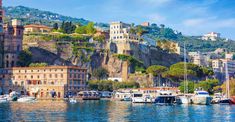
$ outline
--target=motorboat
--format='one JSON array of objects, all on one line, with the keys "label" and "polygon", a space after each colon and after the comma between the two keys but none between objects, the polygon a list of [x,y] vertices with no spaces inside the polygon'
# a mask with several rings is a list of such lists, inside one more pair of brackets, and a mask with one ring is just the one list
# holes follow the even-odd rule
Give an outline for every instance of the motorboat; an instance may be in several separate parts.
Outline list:
[{"label": "motorboat", "polygon": [[220,93],[215,93],[211,102],[212,104],[216,104],[220,103],[220,102],[223,97],[224,96]]},{"label": "motorboat", "polygon": [[14,91],[13,91],[9,94],[8,99],[10,101],[17,101],[19,95],[20,94]]},{"label": "motorboat", "polygon": [[177,104],[176,96],[170,95],[162,95],[158,96],[155,100],[155,103],[158,105],[170,105]]},{"label": "motorboat", "polygon": [[69,98],[69,102],[72,103],[77,103],[77,100],[74,98]]},{"label": "motorboat", "polygon": [[18,100],[17,98],[17,102],[33,102],[37,99],[35,97],[27,96],[21,96]]},{"label": "motorboat", "polygon": [[160,91],[160,92],[159,96],[157,96],[154,102],[158,105],[169,105],[180,104],[180,102],[178,101],[180,101],[178,97],[174,95],[172,95],[172,92],[168,91]]},{"label": "motorboat", "polygon": [[120,101],[132,101],[132,98],[130,96],[126,96]]},{"label": "motorboat", "polygon": [[191,104],[192,102],[191,96],[189,95],[178,95],[177,98],[178,96],[177,103],[184,104]]},{"label": "motorboat", "polygon": [[98,92],[96,91],[80,91],[77,96],[79,98],[77,99],[88,100],[100,100],[100,96]]},{"label": "motorboat", "polygon": [[132,98],[131,98],[133,103],[153,103],[154,101],[154,99],[150,97],[152,96],[148,95],[144,95],[141,93],[133,93]]},{"label": "motorboat", "polygon": [[193,97],[192,95],[192,100],[193,104],[203,105],[207,105],[211,104],[212,97],[208,95],[210,94],[206,91],[196,91],[193,93],[195,93]]},{"label": "motorboat", "polygon": [[0,98],[0,103],[5,103],[9,102],[7,96],[3,95],[1,95]]},{"label": "motorboat", "polygon": [[108,91],[101,91],[100,93],[99,91],[101,98],[111,98],[112,96],[112,92]]}]

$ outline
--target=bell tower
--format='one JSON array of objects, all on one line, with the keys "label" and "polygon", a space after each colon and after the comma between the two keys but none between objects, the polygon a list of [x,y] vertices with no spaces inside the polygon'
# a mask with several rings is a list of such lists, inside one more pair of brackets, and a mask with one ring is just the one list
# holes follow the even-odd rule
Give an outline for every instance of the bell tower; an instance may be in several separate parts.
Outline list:
[{"label": "bell tower", "polygon": [[4,37],[4,67],[7,68],[13,67],[16,66],[18,60],[18,56],[20,52],[21,50],[22,52],[22,46],[23,34],[24,28],[21,23],[21,21],[15,19],[13,20],[12,20],[10,24],[6,25],[4,28],[5,32]]},{"label": "bell tower", "polygon": [[3,25],[3,13],[2,4],[2,0],[0,0],[0,68],[3,68],[4,66],[4,62],[3,64],[4,60],[4,40]]}]

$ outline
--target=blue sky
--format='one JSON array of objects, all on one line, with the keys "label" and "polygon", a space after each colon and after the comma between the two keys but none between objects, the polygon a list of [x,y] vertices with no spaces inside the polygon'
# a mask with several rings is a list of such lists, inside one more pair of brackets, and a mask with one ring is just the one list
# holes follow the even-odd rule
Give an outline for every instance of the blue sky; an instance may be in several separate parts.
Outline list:
[{"label": "blue sky", "polygon": [[14,6],[21,5],[34,8],[55,12],[60,14],[80,18],[84,18],[92,21],[99,22],[104,22],[108,23],[114,21],[123,21],[123,22],[140,24],[141,22],[148,21],[152,23],[163,24],[176,30],[180,31],[186,35],[201,35],[205,33],[213,31],[220,32],[222,37],[230,38],[235,40],[235,0],[3,0],[4,6]]}]

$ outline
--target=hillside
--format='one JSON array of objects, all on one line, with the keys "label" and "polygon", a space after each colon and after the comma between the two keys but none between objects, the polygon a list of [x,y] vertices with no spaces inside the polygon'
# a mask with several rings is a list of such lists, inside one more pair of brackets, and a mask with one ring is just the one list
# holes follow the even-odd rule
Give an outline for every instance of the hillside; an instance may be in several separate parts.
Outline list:
[{"label": "hillside", "polygon": [[[225,48],[229,51],[235,52],[235,41],[225,41],[222,39],[213,42],[211,41],[206,41],[199,39],[198,40],[199,36],[185,36],[180,32],[171,28],[164,26],[166,25],[160,24],[158,25],[153,23],[151,26],[147,27],[142,27],[144,32],[143,37],[151,39],[149,43],[153,45],[156,43],[154,41],[165,39],[177,42],[179,42],[182,47],[184,42],[186,42],[186,47],[188,51],[199,51],[204,52],[217,50],[215,49],[219,48]],[[32,8],[21,6],[17,6],[15,7],[4,7],[5,15],[6,16],[5,21],[8,21],[9,19],[16,18],[22,20],[23,24],[27,24],[38,23],[51,26],[56,22],[60,23],[63,21],[70,21],[74,23],[80,23],[84,25],[88,23],[89,21],[82,18],[76,18],[65,16],[47,11],[44,11]],[[96,26],[104,27],[108,28],[109,25],[106,23],[96,23]],[[145,41],[149,41],[149,39],[148,40]]]},{"label": "hillside", "polygon": [[47,11],[44,11],[37,9],[21,6],[17,6],[15,7],[3,7],[4,11],[5,11],[5,15],[7,20],[9,19],[16,18],[22,20],[23,24],[38,23],[44,24],[47,25],[51,25],[55,22],[70,21],[74,23],[76,23],[87,24],[89,21],[82,18],[75,18],[67,16],[65,16],[55,13]]},{"label": "hillside", "polygon": [[218,41],[208,41],[202,40],[201,41],[200,36],[184,36],[182,33],[167,27],[164,27],[166,26],[161,24],[159,27],[157,24],[152,24],[151,26],[147,27],[143,27],[144,33],[143,35],[153,39],[154,40],[164,40],[162,39],[178,42],[182,47],[184,42],[185,42],[187,50],[190,51],[199,51],[204,52],[217,50],[215,49],[220,48],[225,48],[229,50],[227,51],[235,52],[235,41],[230,40],[228,41],[224,41],[226,40],[222,38],[217,40]]}]

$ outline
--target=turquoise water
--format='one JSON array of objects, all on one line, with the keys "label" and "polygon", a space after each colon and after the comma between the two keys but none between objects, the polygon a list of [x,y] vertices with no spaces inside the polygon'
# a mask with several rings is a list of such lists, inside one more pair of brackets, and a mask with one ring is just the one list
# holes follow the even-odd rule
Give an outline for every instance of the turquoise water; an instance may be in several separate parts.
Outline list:
[{"label": "turquoise water", "polygon": [[154,122],[159,121],[170,122],[174,121],[187,122],[189,121],[192,122],[200,121],[199,122],[209,121],[207,122],[214,121],[212,122],[228,121],[235,122],[235,106],[225,105],[213,105],[207,106],[197,105],[193,105],[185,106],[187,105],[165,106],[159,106],[152,104],[133,104],[129,102],[114,101],[104,100],[99,101],[81,101],[76,104],[70,104],[66,102],[62,101],[43,101],[32,103],[19,103],[15,102],[4,104],[0,104],[0,121],[55,121],[59,122],[70,121],[89,121],[96,122],[117,121],[121,122],[130,121],[137,121]]}]

